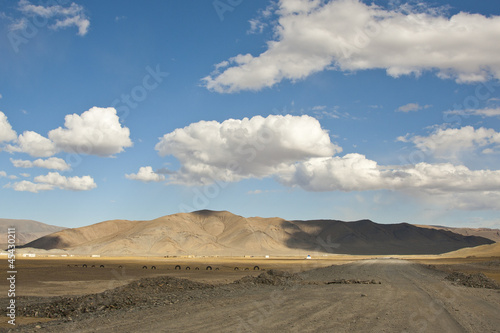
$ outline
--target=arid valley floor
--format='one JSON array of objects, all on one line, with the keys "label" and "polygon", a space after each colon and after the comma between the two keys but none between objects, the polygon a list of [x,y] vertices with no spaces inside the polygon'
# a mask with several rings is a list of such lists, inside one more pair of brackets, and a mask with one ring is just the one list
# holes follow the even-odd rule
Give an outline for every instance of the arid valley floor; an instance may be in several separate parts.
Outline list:
[{"label": "arid valley floor", "polygon": [[[16,332],[195,332],[490,332],[500,332],[500,289],[473,288],[445,279],[450,272],[481,273],[500,284],[500,257],[449,258],[437,256],[411,256],[392,258],[361,256],[334,256],[320,259],[288,258],[74,258],[59,259],[43,258],[18,260],[17,303],[17,325],[14,329],[7,324],[4,309],[0,330]],[[7,286],[2,278],[1,289]],[[8,299],[2,298],[3,305]]]}]

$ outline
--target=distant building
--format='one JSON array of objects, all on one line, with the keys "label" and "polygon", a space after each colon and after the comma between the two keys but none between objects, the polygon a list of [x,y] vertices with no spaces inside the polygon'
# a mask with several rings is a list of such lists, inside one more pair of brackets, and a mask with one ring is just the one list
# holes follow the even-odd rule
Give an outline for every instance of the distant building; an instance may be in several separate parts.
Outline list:
[{"label": "distant building", "polygon": [[309,255],[307,255],[306,259],[311,259],[311,256]]}]

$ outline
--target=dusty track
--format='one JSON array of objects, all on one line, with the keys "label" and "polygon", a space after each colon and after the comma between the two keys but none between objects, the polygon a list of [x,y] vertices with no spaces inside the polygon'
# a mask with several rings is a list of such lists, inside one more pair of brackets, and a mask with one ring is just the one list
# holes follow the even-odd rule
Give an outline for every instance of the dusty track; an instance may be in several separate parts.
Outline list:
[{"label": "dusty track", "polygon": [[[161,332],[190,332],[194,331],[215,332],[354,332],[500,332],[500,292],[496,290],[468,288],[454,285],[444,279],[445,273],[435,271],[421,265],[402,260],[380,259],[361,261],[345,265],[320,268],[302,273],[303,281],[286,286],[278,286],[247,284],[218,286],[209,292],[202,290],[185,291],[190,294],[181,302],[153,307],[119,310],[70,322],[57,322],[42,324],[44,331],[53,332],[138,332],[142,331]],[[382,284],[323,284],[336,279],[378,280]],[[24,332],[39,331],[33,327],[26,327],[19,330]]]}]

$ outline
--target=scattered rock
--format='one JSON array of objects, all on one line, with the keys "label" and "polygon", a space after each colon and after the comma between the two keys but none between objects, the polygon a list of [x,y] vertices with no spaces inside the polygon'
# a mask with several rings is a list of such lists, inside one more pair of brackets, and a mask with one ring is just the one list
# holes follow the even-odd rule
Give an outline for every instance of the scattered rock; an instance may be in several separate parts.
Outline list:
[{"label": "scattered rock", "polygon": [[232,283],[237,284],[260,284],[280,286],[288,286],[294,283],[301,281],[303,279],[299,276],[300,275],[278,270],[272,269],[262,273],[256,277],[252,276],[246,276],[239,280]]},{"label": "scattered rock", "polygon": [[468,287],[477,288],[500,289],[500,286],[494,281],[485,276],[483,273],[468,274],[460,272],[454,272],[447,275],[445,279],[449,280],[457,284],[466,286]]},{"label": "scattered rock", "polygon": [[325,283],[328,284],[381,284],[381,282],[379,281],[371,280],[367,280],[349,279],[337,279],[339,280],[335,280],[331,281]]},{"label": "scattered rock", "polygon": [[[18,314],[22,316],[53,318],[58,318],[70,321],[82,314],[102,313],[113,310],[149,306],[161,304],[167,301],[175,304],[179,299],[188,299],[189,295],[186,294],[185,290],[206,289],[214,289],[212,285],[200,283],[184,279],[162,276],[164,277],[146,278],[130,283],[130,284],[96,294],[92,294],[74,297],[56,297],[33,302],[28,302],[29,305],[18,307]],[[23,304],[23,298],[19,299]]]}]

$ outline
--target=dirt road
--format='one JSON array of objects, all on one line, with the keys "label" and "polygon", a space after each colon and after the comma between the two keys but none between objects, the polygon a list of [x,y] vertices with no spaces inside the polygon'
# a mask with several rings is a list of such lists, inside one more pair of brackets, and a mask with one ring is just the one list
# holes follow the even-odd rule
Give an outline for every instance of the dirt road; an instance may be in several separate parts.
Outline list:
[{"label": "dirt road", "polygon": [[[73,332],[210,332],[500,332],[500,294],[498,290],[469,288],[455,285],[443,278],[445,274],[408,261],[393,259],[362,260],[349,264],[316,269],[298,274],[303,280],[277,285],[247,283],[223,285],[207,290],[189,290],[186,298],[179,302],[171,304],[162,304],[154,307],[125,309],[71,321],[41,324],[42,329],[24,327],[21,331]],[[338,279],[370,281],[375,280],[376,284],[325,284]]]}]

